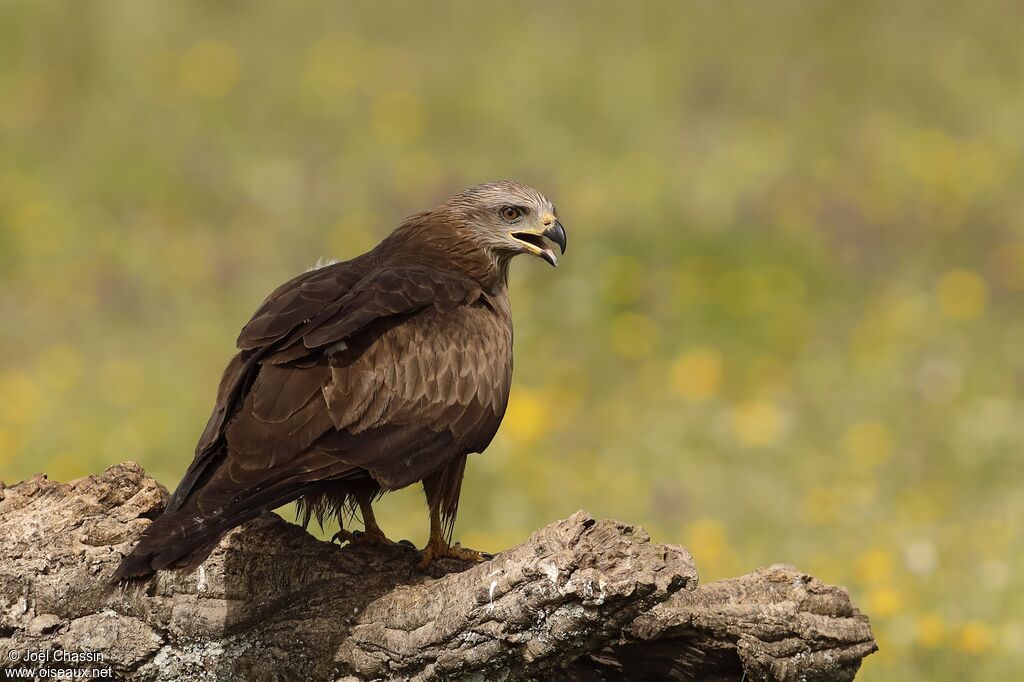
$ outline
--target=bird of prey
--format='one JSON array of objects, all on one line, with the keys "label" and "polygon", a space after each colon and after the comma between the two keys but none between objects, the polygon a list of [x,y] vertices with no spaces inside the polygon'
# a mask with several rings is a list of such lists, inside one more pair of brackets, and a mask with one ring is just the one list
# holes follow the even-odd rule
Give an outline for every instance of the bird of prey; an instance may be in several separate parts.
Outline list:
[{"label": "bird of prey", "polygon": [[564,253],[567,237],[551,202],[537,191],[514,181],[502,181],[471,187],[433,209],[408,218],[374,249],[353,259],[314,269],[289,281],[271,293],[240,332],[236,353],[222,375],[213,412],[196,448],[195,457],[162,515],[153,521],[114,574],[115,580],[143,577],[162,569],[191,566],[203,560],[224,533],[266,511],[297,500],[304,523],[359,508],[366,531],[358,535],[341,530],[344,539],[367,544],[389,542],[376,524],[371,504],[382,494],[422,481],[430,514],[430,534],[420,566],[444,556],[479,559],[479,554],[450,544],[467,455],[483,451],[495,435],[507,406],[512,374],[512,324],[507,289],[509,263],[516,254],[528,253],[558,265],[550,240]]}]

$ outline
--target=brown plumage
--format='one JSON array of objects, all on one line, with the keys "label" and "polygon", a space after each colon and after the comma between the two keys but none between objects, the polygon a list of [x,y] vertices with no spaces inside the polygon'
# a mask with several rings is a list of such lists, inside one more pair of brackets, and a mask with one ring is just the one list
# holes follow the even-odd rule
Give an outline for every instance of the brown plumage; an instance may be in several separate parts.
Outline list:
[{"label": "brown plumage", "polygon": [[197,446],[195,457],[161,517],[155,520],[116,572],[115,579],[145,576],[159,569],[192,565],[202,560],[225,532],[269,509],[297,500],[305,522],[360,507],[369,537],[383,542],[369,505],[378,495],[422,480],[431,512],[431,538],[424,561],[447,553],[459,497],[467,454],[483,451],[495,435],[506,408],[512,373],[512,324],[506,287],[509,260],[518,253],[531,253],[557,264],[545,237],[565,248],[565,233],[550,202],[534,190],[512,181],[471,187],[431,211],[412,216],[373,250],[353,259],[306,272],[273,291],[240,332],[235,354],[221,378],[216,405]]}]

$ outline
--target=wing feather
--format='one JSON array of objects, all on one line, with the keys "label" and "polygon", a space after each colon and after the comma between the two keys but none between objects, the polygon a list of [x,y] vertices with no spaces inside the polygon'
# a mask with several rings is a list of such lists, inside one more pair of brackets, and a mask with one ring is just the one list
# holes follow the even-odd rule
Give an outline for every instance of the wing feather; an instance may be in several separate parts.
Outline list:
[{"label": "wing feather", "polygon": [[282,423],[309,402],[310,398],[321,390],[330,374],[324,361],[320,367],[286,366],[265,364],[260,368],[259,375],[252,389],[253,401],[253,418],[268,423]]},{"label": "wing feather", "polygon": [[[505,358],[510,370],[511,333],[508,321],[496,315],[477,284],[456,274],[419,265],[402,268],[362,267],[352,261],[302,275],[270,295],[239,336],[240,353],[226,371],[216,407],[195,462],[175,494],[179,507],[193,487],[211,484],[218,468],[253,472],[244,485],[259,485],[258,474],[268,479],[320,446],[320,439],[332,437],[336,450],[344,438],[354,438],[364,450],[351,462],[387,487],[406,485],[422,476],[428,459],[408,452],[413,443],[424,452],[433,452],[436,467],[446,459],[487,445],[502,416],[493,408],[507,399],[510,374],[500,362],[480,364],[480,357]],[[370,447],[363,433],[382,434],[387,429],[382,445],[397,443],[402,447]],[[421,463],[403,470],[405,459]],[[210,460],[222,462],[203,474]],[[476,376],[482,370],[489,372],[487,377]]]},{"label": "wing feather", "polygon": [[304,274],[278,288],[266,299],[238,336],[239,353],[229,362],[218,389],[217,402],[196,450],[196,457],[172,496],[165,514],[155,521],[116,573],[122,577],[145,574],[209,549],[222,532],[266,510],[305,495],[316,495],[339,481],[372,480],[381,489],[395,489],[420,480],[431,481],[427,489],[440,491],[445,518],[450,521],[455,512],[466,453],[484,450],[496,431],[507,401],[511,375],[511,325],[504,291],[492,296],[464,276],[419,264],[386,267],[366,256]]}]

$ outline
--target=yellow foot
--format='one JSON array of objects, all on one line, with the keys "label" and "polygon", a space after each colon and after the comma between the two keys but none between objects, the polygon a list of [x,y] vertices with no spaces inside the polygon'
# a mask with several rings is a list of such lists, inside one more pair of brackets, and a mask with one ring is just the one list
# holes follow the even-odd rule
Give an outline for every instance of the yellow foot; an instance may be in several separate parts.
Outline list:
[{"label": "yellow foot", "polygon": [[450,546],[444,542],[435,542],[431,541],[422,551],[422,557],[415,568],[422,571],[427,568],[436,560],[446,558],[453,558],[463,561],[480,563],[492,559],[494,555],[462,547],[458,542]]},{"label": "yellow foot", "polygon": [[349,531],[341,528],[331,539],[332,543],[336,541],[340,544],[348,543],[354,546],[373,546],[387,544],[397,544],[390,540],[378,529],[366,532],[360,531]]}]

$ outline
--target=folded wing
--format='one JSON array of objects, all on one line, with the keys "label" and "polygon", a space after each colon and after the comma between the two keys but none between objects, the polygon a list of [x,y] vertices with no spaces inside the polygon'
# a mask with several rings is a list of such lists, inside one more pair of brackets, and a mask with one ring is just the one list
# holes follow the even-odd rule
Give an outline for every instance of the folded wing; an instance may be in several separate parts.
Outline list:
[{"label": "folded wing", "polygon": [[327,482],[372,478],[382,489],[394,489],[422,479],[454,459],[483,449],[494,435],[505,409],[511,377],[511,330],[505,301],[492,299],[472,281],[457,274],[418,265],[396,268],[374,267],[353,261],[306,273],[271,294],[238,336],[239,352],[225,370],[214,409],[190,467],[166,509],[118,572],[123,578],[176,564],[209,544],[227,530],[264,511],[318,490]]}]

